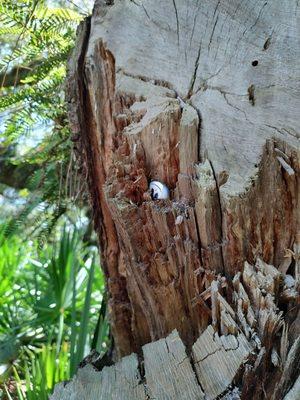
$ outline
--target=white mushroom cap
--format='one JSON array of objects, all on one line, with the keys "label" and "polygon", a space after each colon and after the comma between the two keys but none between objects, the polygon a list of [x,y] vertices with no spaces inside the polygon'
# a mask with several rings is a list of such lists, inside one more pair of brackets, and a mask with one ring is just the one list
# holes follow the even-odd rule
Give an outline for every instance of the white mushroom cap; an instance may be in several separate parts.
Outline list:
[{"label": "white mushroom cap", "polygon": [[153,200],[160,199],[168,199],[169,197],[169,191],[168,187],[164,184],[158,181],[151,181],[149,187],[151,194]]}]

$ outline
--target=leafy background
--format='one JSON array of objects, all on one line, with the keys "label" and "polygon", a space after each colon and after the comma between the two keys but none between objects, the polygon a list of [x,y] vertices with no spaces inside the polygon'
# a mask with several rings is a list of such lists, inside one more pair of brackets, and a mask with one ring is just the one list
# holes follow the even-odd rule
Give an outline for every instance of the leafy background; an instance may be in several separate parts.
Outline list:
[{"label": "leafy background", "polygon": [[91,12],[92,1],[0,0],[0,238],[0,399],[47,399],[56,382],[68,379],[75,373],[80,361],[93,349],[103,355],[109,345],[109,328],[106,317],[105,283],[99,264],[95,238],[86,206],[85,188],[74,154],[67,121],[64,87],[67,60],[75,41],[77,25]]}]

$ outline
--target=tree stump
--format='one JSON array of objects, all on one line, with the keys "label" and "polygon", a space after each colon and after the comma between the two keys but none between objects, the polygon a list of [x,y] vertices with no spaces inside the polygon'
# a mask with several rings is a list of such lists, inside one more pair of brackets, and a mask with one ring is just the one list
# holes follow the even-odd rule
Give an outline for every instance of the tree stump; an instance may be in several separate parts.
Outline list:
[{"label": "tree stump", "polygon": [[[299,42],[300,8],[297,1],[187,0],[126,0],[104,1],[98,0],[95,4],[92,17],[79,27],[77,46],[70,61],[67,89],[71,127],[75,135],[80,137],[79,147],[88,183],[95,227],[99,237],[102,265],[107,279],[110,318],[117,358],[140,350],[143,344],[163,338],[176,328],[188,349],[211,322],[216,331],[221,331],[219,293],[223,294],[229,304],[233,304],[232,292],[236,273],[244,270],[244,261],[273,264],[271,275],[275,277],[278,269],[295,280],[293,288],[286,287],[285,299],[280,299],[286,320],[297,333],[297,304],[295,292],[299,287],[299,259],[293,258],[293,248],[299,246],[299,173],[300,47]],[[147,189],[154,179],[163,183],[170,189],[170,199],[153,201]],[[249,278],[249,291],[259,307],[260,302]],[[277,278],[275,291],[283,283]]]}]

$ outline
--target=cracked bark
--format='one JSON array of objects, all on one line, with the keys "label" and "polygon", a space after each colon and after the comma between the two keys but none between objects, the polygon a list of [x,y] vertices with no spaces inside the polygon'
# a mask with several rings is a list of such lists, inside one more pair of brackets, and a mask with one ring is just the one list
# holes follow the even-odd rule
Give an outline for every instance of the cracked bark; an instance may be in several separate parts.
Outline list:
[{"label": "cracked bark", "polygon": [[[109,304],[110,318],[118,357],[140,350],[144,344],[166,336],[176,327],[188,350],[213,319],[215,329],[236,330],[234,326],[223,328],[233,316],[223,310],[217,294],[207,297],[211,284],[222,276],[229,291],[234,275],[243,269],[245,260],[254,264],[259,257],[278,268],[282,264],[287,249],[292,249],[299,227],[299,143],[296,138],[300,128],[295,114],[299,107],[299,89],[294,77],[299,69],[295,54],[299,53],[296,34],[297,16],[286,4],[246,2],[234,0],[232,4],[224,1],[191,2],[183,0],[158,5],[154,0],[129,2],[117,0],[111,5],[96,1],[90,31],[83,27],[69,69],[68,91],[71,128],[82,140],[82,159],[89,177],[90,196],[110,298]],[[163,181],[171,190],[170,200],[153,202],[145,196],[150,180]],[[255,102],[248,102],[248,88],[255,85]],[[240,322],[245,328],[247,319],[238,308]],[[170,15],[175,14],[176,26],[169,24]],[[252,67],[252,60],[258,60],[258,66]],[[290,26],[289,33],[283,26]],[[224,288],[223,280],[218,287]],[[220,309],[223,314],[217,318]]]}]

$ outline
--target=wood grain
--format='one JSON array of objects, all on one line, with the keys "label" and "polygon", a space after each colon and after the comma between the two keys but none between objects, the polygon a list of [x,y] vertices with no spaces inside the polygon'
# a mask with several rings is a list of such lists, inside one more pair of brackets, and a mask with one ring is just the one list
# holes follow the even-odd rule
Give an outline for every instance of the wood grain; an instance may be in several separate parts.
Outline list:
[{"label": "wood grain", "polygon": [[191,400],[204,399],[204,394],[196,381],[196,377],[191,365],[184,346],[176,331],[175,331],[165,339],[161,339],[160,341],[148,344],[143,347],[145,372],[146,380],[150,398],[170,400],[176,398],[184,400]]}]

